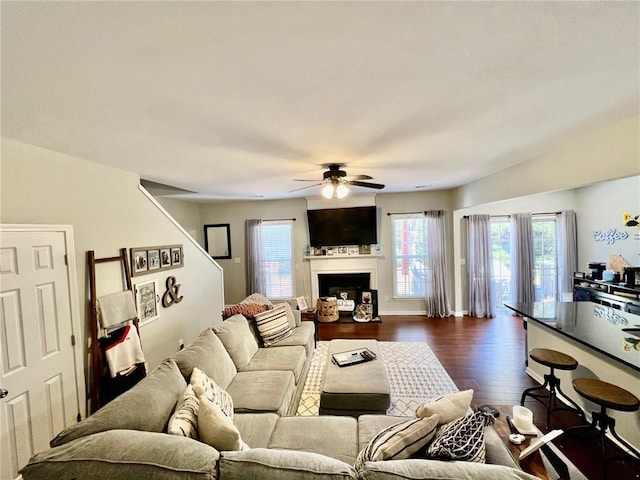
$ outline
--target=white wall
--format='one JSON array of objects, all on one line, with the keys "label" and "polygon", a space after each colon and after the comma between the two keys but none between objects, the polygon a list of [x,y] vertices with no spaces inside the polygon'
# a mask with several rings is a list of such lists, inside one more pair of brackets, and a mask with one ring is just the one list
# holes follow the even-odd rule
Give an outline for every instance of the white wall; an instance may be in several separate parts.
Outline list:
[{"label": "white wall", "polygon": [[[168,219],[160,207],[139,188],[139,179],[137,175],[29,145],[2,139],[2,202],[0,208],[1,222],[7,224],[65,224],[73,226],[75,244],[81,318],[84,339],[88,334],[88,284],[86,252],[93,249],[98,257],[116,256],[120,248],[126,248],[176,244],[183,244],[184,267],[148,275],[134,277],[134,282],[156,279],[162,295],[166,277],[175,275],[183,301],[165,309],[159,304],[159,319],[141,327],[141,339],[149,367],[153,368],[167,356],[176,351],[181,337],[187,344],[205,328],[221,320],[221,311],[224,304],[222,271],[190,236]],[[99,294],[122,290],[122,283],[112,271],[98,272]]]},{"label": "white wall", "polygon": [[204,234],[200,217],[200,212],[199,205],[194,202],[184,201],[163,196],[155,197],[157,202],[188,232],[190,236],[194,238],[200,245],[204,245]]}]

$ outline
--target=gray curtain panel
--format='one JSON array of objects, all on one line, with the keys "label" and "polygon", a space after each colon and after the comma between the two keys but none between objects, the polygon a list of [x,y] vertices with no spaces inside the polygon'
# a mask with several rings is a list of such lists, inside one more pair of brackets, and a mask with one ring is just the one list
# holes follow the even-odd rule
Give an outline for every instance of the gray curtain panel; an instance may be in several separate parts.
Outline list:
[{"label": "gray curtain panel", "polygon": [[519,213],[511,215],[511,301],[516,302],[535,302],[534,269],[534,257],[533,238],[532,213]]},{"label": "gray curtain panel", "polygon": [[492,300],[491,287],[491,241],[490,216],[486,214],[478,214],[467,217],[468,251],[467,259],[469,294],[469,316],[481,318],[495,316],[495,307]]},{"label": "gray curtain panel", "polygon": [[445,317],[450,315],[450,297],[447,279],[446,264],[445,221],[445,212],[441,210],[425,212],[427,251],[427,264],[430,275],[427,276],[426,285],[426,315],[429,317]]},{"label": "gray curtain panel", "polygon": [[556,217],[556,221],[558,253],[558,292],[557,296],[558,300],[563,301],[565,297],[572,297],[573,289],[573,275],[577,270],[577,224],[575,211],[571,210],[566,210],[559,213]]},{"label": "gray curtain panel", "polygon": [[254,293],[266,294],[266,283],[262,269],[263,253],[263,246],[262,223],[261,219],[249,219],[245,221],[246,244],[247,272],[247,295]]}]

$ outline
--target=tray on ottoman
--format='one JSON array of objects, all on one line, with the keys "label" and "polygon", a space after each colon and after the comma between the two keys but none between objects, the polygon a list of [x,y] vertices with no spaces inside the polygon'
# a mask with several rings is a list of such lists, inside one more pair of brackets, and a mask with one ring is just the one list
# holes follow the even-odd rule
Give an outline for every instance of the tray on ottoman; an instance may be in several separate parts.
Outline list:
[{"label": "tray on ottoman", "polygon": [[[376,340],[352,340],[340,339],[330,341],[327,359],[326,372],[321,391],[319,411],[320,415],[346,415],[357,417],[363,414],[385,414],[390,405],[390,390],[385,367]],[[333,363],[333,355],[361,349],[367,349],[379,359],[375,361],[368,361],[342,368]]]}]

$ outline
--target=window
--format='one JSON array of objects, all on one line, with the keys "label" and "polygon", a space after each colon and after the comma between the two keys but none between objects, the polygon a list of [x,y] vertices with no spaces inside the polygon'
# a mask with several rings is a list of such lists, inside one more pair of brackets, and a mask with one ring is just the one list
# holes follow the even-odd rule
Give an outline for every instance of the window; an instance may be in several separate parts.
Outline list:
[{"label": "window", "polygon": [[425,298],[426,263],[425,259],[426,251],[426,235],[425,220],[423,214],[392,216],[392,221],[394,284],[394,298]]},{"label": "window", "polygon": [[282,299],[293,298],[293,287],[294,283],[293,268],[292,227],[292,221],[287,220],[283,221],[262,221],[263,247],[263,261],[261,265],[266,284],[266,296],[270,299]]},{"label": "window", "polygon": [[[558,297],[557,290],[558,275],[557,262],[557,241],[555,217],[538,216],[533,218],[532,222],[534,251],[534,268],[535,302],[556,302]],[[491,219],[492,265],[492,294],[496,310],[506,310],[502,303],[510,301],[511,261],[510,243],[511,227],[509,217],[496,217]]]}]

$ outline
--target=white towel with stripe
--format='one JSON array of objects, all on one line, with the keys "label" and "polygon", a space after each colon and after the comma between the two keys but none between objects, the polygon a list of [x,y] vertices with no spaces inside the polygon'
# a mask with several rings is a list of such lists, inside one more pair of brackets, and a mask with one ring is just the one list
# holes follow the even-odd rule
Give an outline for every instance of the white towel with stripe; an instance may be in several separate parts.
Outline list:
[{"label": "white towel with stripe", "polygon": [[105,354],[109,368],[111,377],[115,377],[119,374],[124,376],[134,370],[137,364],[145,362],[140,340],[136,329],[133,325],[128,325],[122,329],[122,335],[120,339],[116,339],[112,344],[105,348]]}]

